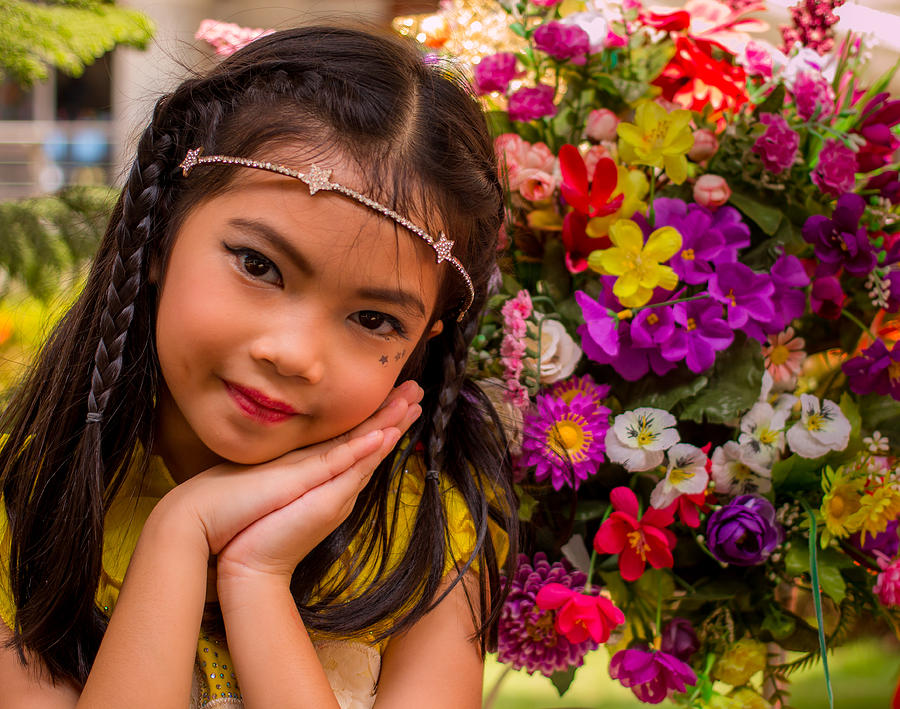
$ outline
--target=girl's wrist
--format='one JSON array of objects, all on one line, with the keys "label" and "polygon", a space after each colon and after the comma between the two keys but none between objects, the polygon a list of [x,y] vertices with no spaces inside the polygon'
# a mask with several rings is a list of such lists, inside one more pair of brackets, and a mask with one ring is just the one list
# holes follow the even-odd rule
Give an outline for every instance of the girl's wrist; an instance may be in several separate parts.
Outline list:
[{"label": "girl's wrist", "polygon": [[218,559],[216,570],[216,585],[218,600],[224,614],[233,609],[238,609],[249,603],[253,605],[284,596],[292,597],[290,588],[291,574],[282,572],[266,572],[250,568],[241,564]]}]

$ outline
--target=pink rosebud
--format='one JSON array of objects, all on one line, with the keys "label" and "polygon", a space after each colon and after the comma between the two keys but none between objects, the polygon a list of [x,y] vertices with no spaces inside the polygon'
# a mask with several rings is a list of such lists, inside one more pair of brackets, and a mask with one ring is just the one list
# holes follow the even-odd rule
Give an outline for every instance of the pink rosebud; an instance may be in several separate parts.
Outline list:
[{"label": "pink rosebud", "polygon": [[556,181],[552,175],[540,170],[532,168],[520,169],[517,175],[518,179],[518,191],[526,200],[534,202],[540,202],[548,199],[551,197],[556,186]]},{"label": "pink rosebud", "polygon": [[879,565],[883,569],[878,575],[873,591],[878,597],[883,606],[890,608],[895,608],[900,607],[900,559],[896,559],[892,562],[888,563],[883,555],[879,554]]},{"label": "pink rosebud", "polygon": [[615,141],[617,138],[617,127],[619,120],[615,113],[608,109],[603,108],[591,111],[587,119],[585,130],[586,137],[595,141]]},{"label": "pink rosebud", "polygon": [[598,643],[606,642],[614,628],[625,621],[625,615],[610,600],[602,596],[587,595],[557,583],[549,583],[539,590],[536,597],[536,604],[543,610],[557,610],[554,628],[571,643],[577,644],[585,641],[589,638]]},{"label": "pink rosebud", "polygon": [[498,53],[483,58],[474,68],[474,74],[477,94],[487,94],[493,92],[505,92],[516,71],[516,56],[511,53]]},{"label": "pink rosebud", "polygon": [[605,46],[607,48],[621,48],[626,46],[627,42],[627,38],[616,34],[611,31],[607,35]]},{"label": "pink rosebud", "polygon": [[609,151],[603,145],[592,145],[583,156],[588,177],[590,181],[593,181],[597,165],[602,158],[611,158]]},{"label": "pink rosebud", "polygon": [[560,0],[532,0],[532,4],[539,7],[552,7],[560,2]]},{"label": "pink rosebud", "polygon": [[694,143],[692,147],[688,153],[688,157],[695,162],[700,162],[708,159],[714,155],[719,146],[718,141],[714,133],[707,129],[699,129],[693,133]]},{"label": "pink rosebud", "polygon": [[713,210],[726,203],[731,195],[731,191],[725,179],[719,175],[709,174],[705,174],[698,179],[694,185],[693,194],[694,200],[699,204]]}]

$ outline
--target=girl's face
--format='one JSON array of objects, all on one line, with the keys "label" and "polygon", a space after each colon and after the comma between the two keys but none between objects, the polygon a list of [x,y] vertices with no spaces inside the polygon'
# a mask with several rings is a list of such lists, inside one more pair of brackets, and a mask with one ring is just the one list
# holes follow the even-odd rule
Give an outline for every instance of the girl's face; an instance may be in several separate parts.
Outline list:
[{"label": "girl's face", "polygon": [[[335,193],[320,192],[311,197],[306,186],[293,178],[242,168],[227,192],[202,203],[190,212],[176,236],[163,274],[152,274],[160,288],[155,341],[164,382],[158,403],[159,449],[177,479],[184,479],[223,460],[252,465],[344,433],[366,419],[382,404],[421,337],[439,332],[441,322],[425,333],[438,293],[439,271],[432,251],[424,242],[375,212]],[[336,169],[331,179],[352,186],[354,177]]]}]

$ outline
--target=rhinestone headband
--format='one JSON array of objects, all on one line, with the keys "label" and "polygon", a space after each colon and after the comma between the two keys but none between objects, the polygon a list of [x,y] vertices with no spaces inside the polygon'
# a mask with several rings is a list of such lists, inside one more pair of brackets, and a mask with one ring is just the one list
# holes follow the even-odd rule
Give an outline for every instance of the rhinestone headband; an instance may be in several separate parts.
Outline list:
[{"label": "rhinestone headband", "polygon": [[199,147],[188,152],[180,167],[184,176],[188,176],[190,172],[195,166],[203,164],[219,164],[238,165],[280,174],[297,179],[307,185],[310,196],[320,191],[330,191],[337,192],[386,216],[420,238],[434,250],[438,264],[445,261],[451,264],[464,280],[467,288],[467,298],[456,320],[461,321],[474,301],[474,289],[470,276],[456,257],[451,254],[454,241],[447,239],[444,233],[440,232],[437,240],[405,217],[384,205],[348,187],[330,181],[331,170],[321,168],[314,164],[310,166],[308,174],[278,164],[237,157],[220,155],[201,156],[203,148]]}]

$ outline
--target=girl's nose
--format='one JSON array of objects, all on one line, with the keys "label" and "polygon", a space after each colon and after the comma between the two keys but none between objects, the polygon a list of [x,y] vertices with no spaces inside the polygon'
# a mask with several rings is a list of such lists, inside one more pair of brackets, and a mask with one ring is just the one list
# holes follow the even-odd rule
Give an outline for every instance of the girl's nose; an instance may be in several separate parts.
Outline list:
[{"label": "girl's nose", "polygon": [[304,327],[301,332],[297,327],[270,330],[257,337],[250,346],[250,354],[256,360],[266,362],[274,366],[278,373],[286,377],[299,377],[312,384],[319,383],[325,374],[325,342],[327,335],[323,327]]}]

